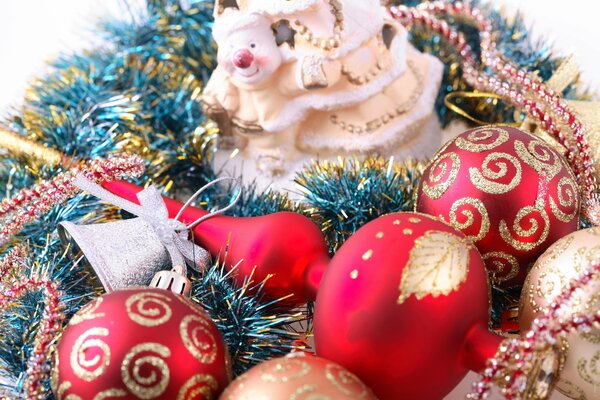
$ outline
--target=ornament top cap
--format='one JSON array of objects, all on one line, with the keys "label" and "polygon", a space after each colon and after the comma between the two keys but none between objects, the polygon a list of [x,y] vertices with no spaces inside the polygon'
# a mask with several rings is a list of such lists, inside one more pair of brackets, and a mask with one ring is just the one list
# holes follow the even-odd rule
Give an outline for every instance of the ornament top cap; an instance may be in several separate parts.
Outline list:
[{"label": "ornament top cap", "polygon": [[155,274],[149,286],[170,291],[188,298],[190,297],[191,289],[191,282],[184,274],[184,267],[181,265],[177,265],[170,271],[161,271]]}]

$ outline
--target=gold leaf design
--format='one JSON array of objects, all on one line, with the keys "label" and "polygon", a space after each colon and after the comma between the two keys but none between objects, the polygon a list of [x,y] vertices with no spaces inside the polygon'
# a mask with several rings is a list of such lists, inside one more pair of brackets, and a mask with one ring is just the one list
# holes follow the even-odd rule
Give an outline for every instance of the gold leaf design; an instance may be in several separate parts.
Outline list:
[{"label": "gold leaf design", "polygon": [[98,297],[83,307],[73,316],[69,322],[69,325],[75,325],[87,320],[104,317],[106,315],[103,313],[95,313],[102,303],[103,299],[102,297]]},{"label": "gold leaf design", "polygon": [[419,300],[428,295],[434,296],[447,295],[453,291],[457,290],[466,279],[468,274],[470,244],[465,240],[454,234],[441,231],[433,230],[427,232],[416,240],[413,248],[410,252],[408,262],[403,271],[400,286],[400,295],[397,302],[401,304],[414,294]]}]

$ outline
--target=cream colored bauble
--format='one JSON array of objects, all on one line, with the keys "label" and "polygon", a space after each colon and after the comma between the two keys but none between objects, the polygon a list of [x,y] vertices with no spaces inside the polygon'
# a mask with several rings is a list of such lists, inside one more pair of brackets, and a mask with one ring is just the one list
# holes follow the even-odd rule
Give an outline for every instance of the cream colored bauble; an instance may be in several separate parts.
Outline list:
[{"label": "cream colored bauble", "polygon": [[[523,289],[520,308],[520,324],[522,332],[528,331],[534,318],[541,316],[572,280],[577,277],[595,262],[600,262],[600,228],[593,228],[575,232],[563,238],[550,247],[539,259],[529,273]],[[571,398],[579,400],[587,400],[600,399],[600,330],[594,330],[588,333],[571,333],[562,342],[564,353],[563,364],[559,381],[556,386],[557,390]],[[572,313],[581,313],[591,314],[600,310],[600,280],[596,280],[583,292],[576,296]]]}]

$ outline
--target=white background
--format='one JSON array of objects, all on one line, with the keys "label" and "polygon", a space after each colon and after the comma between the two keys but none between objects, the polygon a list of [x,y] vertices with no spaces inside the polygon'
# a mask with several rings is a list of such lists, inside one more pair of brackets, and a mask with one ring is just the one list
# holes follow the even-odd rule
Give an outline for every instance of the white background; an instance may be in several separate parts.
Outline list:
[{"label": "white background", "polygon": [[[44,73],[45,63],[61,52],[67,52],[89,47],[95,22],[99,17],[113,14],[130,15],[124,0],[0,0],[0,115],[6,115],[9,110],[18,105],[25,92],[27,85],[34,77]],[[600,3],[588,0],[497,0],[498,7],[503,7],[508,16],[522,10],[535,36],[553,44],[558,53],[567,55],[572,53],[576,55],[583,72],[582,78],[593,89],[600,89],[600,23],[599,19]],[[470,376],[448,399],[462,399],[469,386]],[[141,4],[142,0],[128,0],[132,4]],[[558,394],[552,399],[563,399]]]}]

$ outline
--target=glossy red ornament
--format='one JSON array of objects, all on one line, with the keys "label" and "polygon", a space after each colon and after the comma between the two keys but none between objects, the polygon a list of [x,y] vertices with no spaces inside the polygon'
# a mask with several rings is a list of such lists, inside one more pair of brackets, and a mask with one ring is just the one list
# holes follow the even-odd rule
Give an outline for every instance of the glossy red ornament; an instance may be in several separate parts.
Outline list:
[{"label": "glossy red ornament", "polygon": [[[293,294],[285,300],[291,303],[302,304],[315,298],[316,285],[329,261],[328,248],[321,231],[309,218],[293,212],[280,212],[269,215],[245,218],[216,215],[193,228],[193,239],[199,245],[205,248],[215,257],[219,256],[226,265],[230,267],[241,261],[237,268],[236,279],[240,285],[253,273],[253,282],[259,282],[269,277],[263,290],[269,298],[275,299]],[[135,194],[143,189],[128,182],[116,181],[102,184],[106,189],[134,203],[139,203]],[[186,223],[190,223],[207,214],[205,210],[189,207],[184,212],[180,220]],[[180,202],[164,197],[171,218],[174,218],[182,206]]]},{"label": "glossy red ornament", "polygon": [[488,126],[466,131],[445,145],[438,153],[424,173],[418,195],[416,210],[442,218],[467,235],[475,244],[481,253],[492,282],[502,287],[510,287],[522,284],[529,268],[550,245],[562,237],[576,230],[579,224],[580,198],[577,181],[564,157],[550,146],[534,136],[511,127],[503,126]]},{"label": "glossy red ornament", "polygon": [[380,217],[361,228],[339,249],[325,273],[317,297],[314,316],[314,335],[317,355],[336,362],[355,374],[382,400],[412,399],[427,400],[439,400],[452,390],[469,370],[482,371],[487,359],[495,355],[502,338],[489,332],[487,328],[490,303],[488,281],[481,256],[464,235],[448,225],[426,215],[414,213],[395,213]]},{"label": "glossy red ornament", "polygon": [[216,398],[231,381],[230,359],[221,335],[204,310],[183,297],[166,290],[140,287],[112,292],[97,298],[77,312],[71,319],[61,338],[56,352],[51,384],[56,398],[89,400],[110,398],[129,399],[184,399],[207,400]]}]

